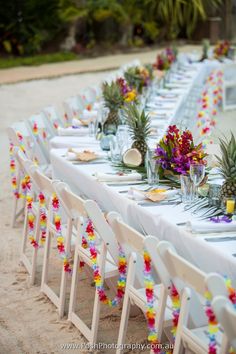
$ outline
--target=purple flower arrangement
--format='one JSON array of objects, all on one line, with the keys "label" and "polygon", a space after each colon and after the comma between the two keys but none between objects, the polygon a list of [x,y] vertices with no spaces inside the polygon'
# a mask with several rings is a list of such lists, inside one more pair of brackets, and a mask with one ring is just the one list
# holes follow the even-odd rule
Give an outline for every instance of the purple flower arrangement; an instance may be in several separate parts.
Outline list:
[{"label": "purple flower arrangement", "polygon": [[188,129],[182,132],[174,125],[168,127],[167,133],[157,146],[155,152],[155,158],[160,167],[159,171],[161,175],[164,175],[164,172],[167,171],[171,172],[176,175],[189,175],[190,165],[195,163],[197,164],[201,163],[206,165],[206,161],[204,159],[207,155],[203,150],[202,144],[194,145],[192,133]]}]

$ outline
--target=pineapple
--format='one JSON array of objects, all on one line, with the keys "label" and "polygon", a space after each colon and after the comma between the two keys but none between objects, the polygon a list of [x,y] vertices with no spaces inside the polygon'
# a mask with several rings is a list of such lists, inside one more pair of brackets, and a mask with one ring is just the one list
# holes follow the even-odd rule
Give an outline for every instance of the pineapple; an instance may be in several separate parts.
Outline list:
[{"label": "pineapple", "polygon": [[225,140],[220,139],[220,150],[221,148],[222,157],[220,157],[216,156],[217,159],[219,163],[220,169],[221,174],[225,180],[221,188],[221,198],[231,196],[236,196],[236,143],[234,135],[233,135],[231,131],[231,137],[229,140],[225,139]]},{"label": "pineapple", "polygon": [[132,148],[135,148],[141,153],[142,157],[142,164],[144,163],[147,150],[148,146],[147,145],[147,139],[150,134],[151,131],[150,126],[150,120],[149,116],[145,114],[144,110],[140,112],[135,104],[131,104],[125,109],[127,119],[127,123],[133,140]]},{"label": "pineapple", "polygon": [[109,130],[109,126],[112,126],[116,128],[120,123],[119,115],[118,114],[118,110],[122,107],[123,101],[123,97],[121,94],[119,85],[116,82],[112,81],[109,85],[106,81],[103,85],[103,96],[105,104],[105,106],[109,109],[109,113],[106,121],[104,125],[104,129],[105,131]]}]

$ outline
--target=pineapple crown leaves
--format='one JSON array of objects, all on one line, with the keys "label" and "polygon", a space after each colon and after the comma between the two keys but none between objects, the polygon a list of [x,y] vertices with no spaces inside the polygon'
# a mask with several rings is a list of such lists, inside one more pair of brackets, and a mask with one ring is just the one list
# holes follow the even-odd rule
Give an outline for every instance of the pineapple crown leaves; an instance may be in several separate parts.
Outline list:
[{"label": "pineapple crown leaves", "polygon": [[146,112],[143,110],[140,112],[136,104],[129,104],[125,109],[125,114],[128,126],[131,134],[134,139],[135,140],[146,141],[151,132],[150,119],[149,115],[144,113]]},{"label": "pineapple crown leaves", "polygon": [[102,87],[104,102],[105,100],[105,106],[111,110],[117,110],[121,108],[124,102],[124,99],[120,91],[120,88],[118,84],[114,81],[110,82],[112,83],[104,82]]},{"label": "pineapple crown leaves", "polygon": [[232,132],[231,131],[231,135],[230,139],[228,139],[224,137],[224,139],[219,138],[220,144],[220,146],[222,157],[216,156],[216,158],[218,161],[220,168],[220,172],[223,177],[227,180],[236,180],[236,141],[234,136]]}]

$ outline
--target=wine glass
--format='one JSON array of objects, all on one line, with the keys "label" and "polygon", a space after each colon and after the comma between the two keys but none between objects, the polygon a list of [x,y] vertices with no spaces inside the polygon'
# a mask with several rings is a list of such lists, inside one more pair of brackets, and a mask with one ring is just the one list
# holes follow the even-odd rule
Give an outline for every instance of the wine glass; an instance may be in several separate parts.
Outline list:
[{"label": "wine glass", "polygon": [[195,198],[197,198],[197,188],[203,180],[205,175],[205,165],[203,164],[190,164],[190,177],[195,187]]}]

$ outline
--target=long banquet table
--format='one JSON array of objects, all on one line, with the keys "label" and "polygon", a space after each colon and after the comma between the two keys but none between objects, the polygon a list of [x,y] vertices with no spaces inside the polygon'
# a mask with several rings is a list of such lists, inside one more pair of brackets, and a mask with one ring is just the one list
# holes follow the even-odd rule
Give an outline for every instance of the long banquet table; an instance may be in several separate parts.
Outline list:
[{"label": "long banquet table", "polygon": [[[53,171],[53,177],[58,178],[68,183],[72,190],[82,196],[97,201],[104,211],[117,211],[123,217],[125,221],[138,230],[155,236],[162,240],[167,240],[173,243],[179,253],[191,262],[207,272],[217,272],[230,277],[234,280],[236,279],[236,243],[235,238],[226,242],[209,242],[209,235],[203,234],[194,234],[186,230],[186,227],[176,225],[184,222],[195,219],[191,214],[183,210],[183,204],[175,205],[168,205],[140,206],[136,201],[129,199],[124,191],[128,187],[123,185],[109,185],[104,182],[98,181],[94,175],[95,172],[114,173],[114,167],[107,161],[97,164],[84,164],[74,163],[66,158],[66,149],[52,149],[50,154]],[[87,144],[83,142],[83,148],[91,149],[92,146],[93,151],[101,152],[99,145],[93,138],[86,137]]]},{"label": "long banquet table", "polygon": [[[135,201],[128,198],[128,194],[123,192],[130,187],[123,185],[108,185],[107,183],[98,181],[94,175],[95,172],[114,173],[114,168],[108,160],[101,164],[84,164],[74,163],[66,158],[66,152],[68,148],[73,147],[92,150],[101,154],[99,143],[93,138],[88,136],[56,136],[50,142],[51,149],[50,154],[53,172],[53,176],[67,182],[73,191],[84,197],[97,201],[104,211],[116,211],[121,214],[125,221],[138,230],[146,234],[151,234],[162,240],[167,240],[173,243],[180,254],[206,272],[218,272],[230,277],[236,282],[236,237],[226,241],[214,242],[214,235],[206,234],[195,234],[187,230],[186,226],[176,225],[192,221],[196,218],[190,213],[184,210],[183,204],[173,205],[140,205]],[[207,75],[214,69],[219,67],[219,61],[208,61],[187,66],[187,70],[183,72],[183,78],[174,75],[171,80],[170,87],[172,93],[176,92],[176,102],[171,102],[166,112],[165,120],[159,112],[165,111],[165,103],[163,106],[160,98],[162,90],[156,91],[157,99],[154,92],[147,101],[145,108],[151,115],[153,127],[157,127],[157,133],[155,139],[150,139],[149,145],[154,146],[164,133],[169,124],[180,124],[188,101],[195,95],[198,90],[202,90]],[[189,120],[185,126],[193,130],[194,118],[190,115]]]}]

